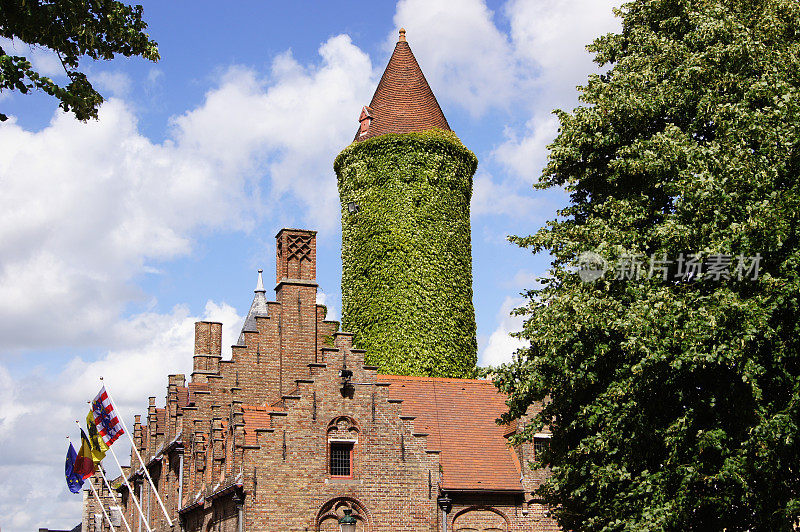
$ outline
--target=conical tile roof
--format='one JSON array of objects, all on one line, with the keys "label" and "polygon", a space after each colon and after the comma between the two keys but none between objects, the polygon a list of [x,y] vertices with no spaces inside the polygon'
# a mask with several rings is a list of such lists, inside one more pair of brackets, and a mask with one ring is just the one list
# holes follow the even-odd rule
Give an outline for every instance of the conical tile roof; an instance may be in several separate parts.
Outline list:
[{"label": "conical tile roof", "polygon": [[369,107],[363,110],[359,121],[369,120],[367,128],[359,128],[354,139],[358,141],[390,133],[404,133],[424,131],[435,128],[450,130],[448,123],[405,38],[405,30],[400,29],[400,38],[370,103]]}]

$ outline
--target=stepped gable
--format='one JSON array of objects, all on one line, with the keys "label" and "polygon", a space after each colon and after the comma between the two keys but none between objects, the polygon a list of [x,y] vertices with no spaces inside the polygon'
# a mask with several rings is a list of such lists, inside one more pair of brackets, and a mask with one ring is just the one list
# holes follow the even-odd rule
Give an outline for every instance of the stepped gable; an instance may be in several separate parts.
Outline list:
[{"label": "stepped gable", "polygon": [[415,416],[415,430],[428,432],[428,445],[440,451],[443,474],[443,489],[458,491],[524,491],[520,481],[521,473],[519,461],[505,437],[509,427],[496,424],[495,420],[507,411],[506,396],[498,392],[492,381],[482,380],[379,375],[378,379],[390,384],[389,391],[390,398],[403,400],[402,411],[404,415]]},{"label": "stepped gable", "polygon": [[[497,392],[491,381],[463,379],[377,375],[378,368],[365,362],[366,351],[353,345],[354,335],[325,320],[326,307],[317,304],[315,232],[286,228],[276,235],[276,301],[268,301],[269,316],[255,316],[256,328],[245,332],[245,344],[232,346],[231,359],[222,359],[222,323],[206,321],[196,322],[191,381],[182,374],[168,375],[166,407],[156,407],[156,397],[149,397],[145,424],[142,415],[135,415],[132,433],[135,449],[123,473],[129,482],[119,485],[116,491],[136,490],[152,511],[140,517],[131,492],[119,502],[100,490],[99,499],[106,506],[119,506],[129,524],[146,520],[153,531],[196,530],[335,530],[348,508],[363,530],[406,532],[444,528],[437,500],[446,493],[453,504],[446,528],[454,530],[499,530],[521,532],[555,532],[558,528],[534,493],[549,472],[529,469],[537,444],[527,442],[512,448],[507,441],[515,426],[498,426],[495,421],[505,410],[505,396]],[[98,501],[85,497],[83,521],[86,530],[101,519]],[[152,489],[143,477],[146,467],[163,498],[164,513],[157,511]],[[256,297],[263,288],[260,275]]]},{"label": "stepped gable", "polygon": [[450,130],[448,123],[430,87],[405,38],[405,30],[401,28],[398,42],[374,94],[369,106],[364,108],[359,119],[360,125],[354,140],[361,141],[384,134],[418,132],[436,128],[444,130]]}]

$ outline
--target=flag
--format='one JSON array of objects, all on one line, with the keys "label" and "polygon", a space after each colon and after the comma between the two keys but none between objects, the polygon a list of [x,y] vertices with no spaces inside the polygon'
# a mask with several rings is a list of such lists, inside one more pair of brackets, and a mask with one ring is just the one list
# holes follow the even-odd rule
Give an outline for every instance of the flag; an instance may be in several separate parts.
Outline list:
[{"label": "flag", "polygon": [[75,464],[78,456],[71,442],[67,452],[65,466],[65,475],[68,488],[73,493],[79,493],[84,482],[82,476],[75,471]]},{"label": "flag", "polygon": [[75,474],[79,475],[84,480],[94,474],[95,469],[95,465],[92,457],[91,444],[85,432],[81,428],[81,436],[82,444],[75,461],[74,470]]},{"label": "flag", "polygon": [[102,461],[106,454],[108,447],[105,443],[100,435],[94,422],[94,418],[93,411],[90,411],[87,415],[86,421],[89,441],[91,446],[91,453],[94,464],[98,464]]},{"label": "flag", "polygon": [[107,446],[112,445],[124,432],[122,425],[113,406],[103,386],[92,402],[92,411],[96,428],[102,439]]}]

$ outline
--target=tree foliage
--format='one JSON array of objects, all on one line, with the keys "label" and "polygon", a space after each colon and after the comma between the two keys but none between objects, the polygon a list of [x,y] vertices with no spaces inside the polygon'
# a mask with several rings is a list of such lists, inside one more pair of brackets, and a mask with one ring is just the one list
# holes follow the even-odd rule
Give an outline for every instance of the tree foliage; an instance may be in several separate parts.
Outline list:
[{"label": "tree foliage", "polygon": [[[38,89],[60,100],[60,107],[65,111],[72,111],[77,118],[84,121],[96,117],[103,98],[92,86],[85,74],[78,70],[81,57],[109,60],[120,54],[127,56],[139,56],[156,62],[159,58],[157,46],[144,31],[148,25],[142,20],[142,6],[131,6],[112,0],[0,0],[0,36],[19,40],[32,46],[43,47],[57,54],[69,79],[69,85],[60,86],[51,79],[38,73],[27,58],[8,54],[0,46],[0,90],[16,90],[24,94]],[[0,120],[7,120],[6,115],[0,113]]]},{"label": "tree foliage", "polygon": [[[549,251],[554,261],[542,288],[529,291],[522,334],[531,344],[497,372],[498,386],[510,394],[508,419],[523,416],[531,402],[545,399],[545,406],[521,438],[548,424],[553,432],[552,444],[540,459],[552,468],[552,476],[539,491],[565,529],[601,531],[634,530],[791,530],[800,513],[800,246],[797,233],[800,209],[800,4],[795,0],[639,0],[621,8],[622,32],[599,37],[589,48],[608,72],[591,77],[581,91],[582,104],[571,113],[557,111],[562,125],[537,188],[564,187],[572,195],[569,205],[536,234],[511,240],[535,252]],[[759,278],[686,277],[670,269],[668,277],[643,275],[617,280],[611,271],[595,282],[583,282],[575,272],[576,259],[585,251],[593,251],[614,265],[626,256],[671,257],[697,253],[707,262],[715,255],[761,256]]]}]

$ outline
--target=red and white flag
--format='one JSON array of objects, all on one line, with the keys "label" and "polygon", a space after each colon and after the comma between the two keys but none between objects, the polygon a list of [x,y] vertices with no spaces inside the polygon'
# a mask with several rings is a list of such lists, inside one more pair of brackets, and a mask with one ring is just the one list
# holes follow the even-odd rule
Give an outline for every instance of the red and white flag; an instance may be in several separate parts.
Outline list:
[{"label": "red and white flag", "polygon": [[124,433],[123,427],[112,404],[104,387],[103,386],[92,402],[92,412],[97,430],[105,443],[110,446]]}]

